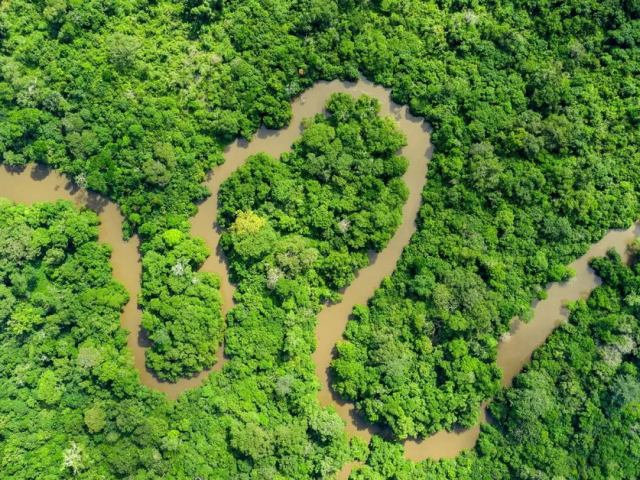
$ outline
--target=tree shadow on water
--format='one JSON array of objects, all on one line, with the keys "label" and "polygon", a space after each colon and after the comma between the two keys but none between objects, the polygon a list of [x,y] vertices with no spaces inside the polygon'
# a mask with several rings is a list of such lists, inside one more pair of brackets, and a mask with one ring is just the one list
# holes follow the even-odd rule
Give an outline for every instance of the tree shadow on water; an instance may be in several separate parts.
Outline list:
[{"label": "tree shadow on water", "polygon": [[82,188],[72,181],[68,181],[63,188],[82,204],[91,210],[99,214],[103,213],[106,207],[112,202],[106,197],[100,193]]},{"label": "tree shadow on water", "polygon": [[149,348],[152,346],[152,342],[150,338],[149,337],[149,332],[141,327],[140,326],[138,333],[137,343],[139,347],[146,348],[144,349]]},{"label": "tree shadow on water", "polygon": [[50,175],[51,171],[49,167],[40,164],[36,164],[32,169],[30,173],[30,177],[35,181],[42,181]]},{"label": "tree shadow on water", "polygon": [[11,175],[18,175],[23,173],[26,169],[26,165],[13,165],[3,164],[2,167],[3,168]]}]

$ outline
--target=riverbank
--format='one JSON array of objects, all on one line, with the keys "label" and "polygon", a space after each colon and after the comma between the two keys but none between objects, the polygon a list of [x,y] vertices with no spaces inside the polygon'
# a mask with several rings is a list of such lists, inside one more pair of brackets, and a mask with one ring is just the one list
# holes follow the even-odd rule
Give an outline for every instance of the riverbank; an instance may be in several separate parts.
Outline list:
[{"label": "riverbank", "polygon": [[[366,303],[384,278],[392,273],[404,247],[415,231],[415,219],[421,204],[421,192],[426,180],[427,166],[432,152],[429,140],[429,128],[421,119],[411,116],[406,108],[390,102],[388,90],[361,79],[359,83],[321,82],[292,103],[293,119],[289,127],[278,131],[262,128],[251,142],[239,139],[225,150],[225,163],[209,173],[206,183],[213,195],[200,204],[198,214],[191,219],[191,234],[203,237],[213,252],[201,269],[218,274],[221,278],[224,314],[233,306],[234,285],[229,282],[226,262],[223,254],[217,247],[221,232],[215,222],[217,211],[217,193],[222,183],[254,153],[265,152],[275,157],[288,150],[300,133],[301,119],[321,112],[325,101],[332,93],[341,92],[357,95],[365,93],[380,100],[383,115],[391,115],[407,135],[409,144],[400,152],[410,160],[409,168],[404,177],[410,191],[409,199],[403,209],[403,222],[384,251],[370,256],[371,264],[361,270],[352,284],[344,290],[342,301],[327,307],[320,313],[316,330],[317,345],[313,357],[321,387],[318,399],[323,406],[332,405],[346,422],[346,431],[351,435],[358,435],[367,440],[374,434],[382,434],[381,430],[364,422],[352,404],[341,399],[330,390],[330,367],[335,343],[340,340],[354,304]],[[123,218],[117,206],[105,197],[77,187],[63,176],[42,166],[29,165],[25,168],[0,167],[0,195],[17,202],[29,203],[64,199],[96,211],[100,216],[99,241],[112,245],[113,253],[111,261],[115,278],[124,284],[132,297],[121,317],[121,325],[130,331],[128,346],[132,350],[135,368],[139,370],[142,384],[165,392],[172,400],[185,390],[199,386],[212,371],[221,369],[224,364],[223,348],[219,348],[217,364],[212,369],[175,383],[161,382],[145,366],[145,353],[148,343],[140,330],[141,311],[137,307],[141,268],[137,237],[125,242],[121,235]],[[510,334],[504,337],[498,348],[498,365],[504,372],[502,384],[508,386],[514,377],[530,359],[532,353],[567,315],[564,306],[566,302],[586,297],[600,282],[588,265],[590,258],[603,255],[610,247],[625,253],[627,243],[640,233],[636,225],[628,230],[612,230],[571,265],[577,276],[568,282],[548,285],[548,298],[536,303],[534,319],[527,324],[514,320]],[[475,445],[481,427],[477,425],[470,429],[453,432],[441,432],[422,441],[405,440],[406,457],[416,461],[432,458],[450,458]]]}]

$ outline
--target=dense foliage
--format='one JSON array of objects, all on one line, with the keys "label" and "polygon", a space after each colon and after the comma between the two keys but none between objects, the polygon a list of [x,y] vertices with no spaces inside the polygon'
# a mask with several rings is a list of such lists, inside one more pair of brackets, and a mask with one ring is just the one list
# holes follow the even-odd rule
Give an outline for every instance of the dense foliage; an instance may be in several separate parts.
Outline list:
[{"label": "dense foliage", "polygon": [[640,376],[640,264],[636,263],[632,270],[621,263],[619,255],[612,251],[604,258],[595,259],[591,264],[605,283],[593,292],[588,300],[571,303],[569,321],[556,330],[534,354],[531,364],[515,379],[513,387],[502,390],[489,407],[493,423],[484,426],[476,448],[453,460],[415,464],[402,460],[400,446],[376,438],[372,443],[372,452],[366,467],[351,476],[356,479],[499,478],[638,478],[640,474],[638,451],[640,447]]},{"label": "dense foliage", "polygon": [[[231,223],[223,242],[238,282],[237,306],[230,312],[226,347],[231,359],[223,371],[213,375],[202,388],[190,390],[173,406],[161,395],[141,387],[125,346],[126,337],[118,325],[118,315],[127,296],[122,287],[110,279],[109,248],[95,244],[97,216],[89,211],[78,214],[69,203],[45,204],[28,207],[2,203],[0,257],[2,261],[2,333],[3,411],[12,419],[0,427],[2,472],[24,478],[40,478],[63,471],[122,477],[154,478],[163,475],[215,478],[272,477],[277,472],[287,478],[328,477],[351,457],[340,417],[318,406],[312,356],[316,315],[325,299],[338,297],[337,289],[352,281],[354,266],[365,261],[367,248],[383,249],[399,223],[407,189],[401,179],[407,161],[393,153],[406,141],[393,123],[376,115],[380,107],[373,99],[336,95],[326,104],[331,116],[311,118],[292,152],[279,161],[260,155],[253,158],[224,184],[221,200],[221,220]],[[143,244],[143,324],[155,342],[146,360],[162,377],[173,379],[207,365],[198,364],[200,358],[214,359],[222,325],[218,279],[208,273],[194,273],[209,253],[200,239],[191,239],[178,228],[170,229]],[[314,196],[323,199],[324,223],[306,223],[307,211],[287,208],[287,203],[277,203],[279,187],[300,194],[308,204]],[[346,263],[343,276],[337,279],[329,262]],[[340,230],[344,218],[355,227]],[[374,207],[387,215],[368,215]],[[46,463],[32,460],[47,453]],[[31,425],[31,416],[44,419]],[[327,144],[323,135],[335,137]]]},{"label": "dense foliage", "polygon": [[333,77],[349,70],[353,79],[358,74],[353,66],[338,66],[346,53],[335,52],[335,4],[325,8],[320,1],[308,8],[288,3],[274,5],[240,1],[225,6],[199,0],[180,2],[136,0],[40,0],[33,2],[18,0],[3,2],[0,12],[0,99],[1,110],[0,151],[4,162],[15,165],[33,161],[50,164],[88,187],[113,197],[121,206],[131,228],[136,226],[143,235],[151,235],[194,213],[195,202],[208,194],[199,183],[208,169],[222,161],[222,146],[239,134],[249,139],[262,122],[273,128],[283,127],[291,118],[289,99],[300,93],[320,77]]},{"label": "dense foliage", "polygon": [[640,213],[637,196],[640,179],[639,127],[640,57],[638,42],[640,10],[635,2],[537,2],[533,5],[500,1],[486,6],[454,1],[449,8],[417,2],[384,2],[355,42],[361,68],[377,82],[393,87],[393,97],[433,124],[435,152],[423,196],[418,232],[407,247],[393,277],[376,293],[368,308],[358,308],[346,331],[347,341],[338,346],[339,359],[334,362],[335,389],[356,404],[368,420],[389,425],[397,437],[424,436],[443,428],[477,423],[477,405],[497,392],[499,373],[495,365],[497,339],[508,329],[512,316],[528,319],[532,299],[543,294],[544,283],[572,275],[564,266],[586,250],[607,228],[628,226]]},{"label": "dense foliage", "polygon": [[[77,475],[87,478],[185,478],[272,478],[276,471],[288,478],[326,477],[337,470],[350,457],[340,417],[320,408],[315,397],[313,369],[308,356],[312,343],[312,334],[295,346],[301,353],[289,363],[256,373],[251,353],[240,350],[222,375],[217,372],[204,387],[192,390],[173,404],[163,395],[140,386],[138,373],[133,367],[130,352],[125,348],[126,332],[119,327],[119,314],[128,296],[122,285],[111,279],[110,247],[96,243],[98,218],[92,211],[78,212],[70,203],[14,205],[4,199],[0,204],[0,426],[0,470],[6,478],[54,478]],[[249,326],[236,326],[237,335],[243,339],[251,330]],[[262,322],[284,321],[263,316]]]},{"label": "dense foliage", "polygon": [[[406,199],[406,187],[400,177],[406,168],[406,160],[394,153],[405,141],[392,122],[377,116],[379,106],[375,100],[362,95],[357,101],[348,95],[334,95],[327,101],[328,119],[320,115],[307,123],[301,137],[279,161],[262,154],[253,156],[220,187],[220,223],[230,228],[223,235],[221,243],[228,257],[232,274],[238,281],[237,306],[229,313],[225,347],[227,354],[242,356],[245,366],[260,370],[278,368],[281,376],[274,387],[277,392],[289,392],[297,378],[306,378],[308,384],[303,388],[312,394],[315,382],[310,356],[313,348],[316,319],[324,300],[338,298],[338,290],[353,280],[353,269],[367,263],[367,248],[382,249],[400,222],[402,205]],[[381,215],[371,215],[372,208],[377,208]],[[340,427],[339,418],[333,418],[336,428]]]},{"label": "dense foliage", "polygon": [[[4,478],[53,478],[90,469],[97,475],[116,475],[124,472],[134,444],[139,445],[140,457],[146,459],[151,472],[155,472],[153,458],[161,440],[168,433],[168,423],[163,419],[162,409],[151,415],[151,408],[166,404],[161,395],[140,388],[137,372],[133,369],[130,352],[125,350],[126,332],[119,327],[119,314],[129,297],[123,286],[111,279],[110,247],[96,243],[98,218],[91,210],[78,213],[71,203],[41,204],[27,207],[2,200],[0,205],[0,384],[0,469]],[[140,427],[142,418],[147,422],[147,427]]]},{"label": "dense foliage", "polygon": [[[435,149],[418,229],[392,278],[386,281],[367,307],[357,307],[334,366],[335,389],[355,403],[368,419],[389,426],[398,437],[423,436],[442,428],[475,423],[478,402],[497,393],[499,373],[495,366],[495,344],[514,315],[527,319],[532,297],[543,296],[542,284],[571,275],[564,266],[612,226],[625,226],[638,216],[640,96],[640,10],[637,0],[573,1],[360,0],[188,0],[183,2],[135,0],[6,0],[0,4],[0,153],[4,164],[46,163],[118,202],[127,218],[125,234],[141,233],[144,270],[141,301],[153,343],[147,363],[171,380],[210,365],[223,328],[215,278],[193,274],[206,254],[200,241],[188,238],[188,218],[208,192],[200,184],[208,168],[221,162],[223,145],[239,134],[249,138],[261,123],[278,128],[290,120],[289,100],[319,79],[357,78],[358,71],[393,90],[393,98],[432,123]],[[343,205],[331,172],[358,166],[358,157],[335,142],[315,146],[307,132],[311,157],[251,160],[249,170],[279,179],[303,205],[288,203],[278,188],[247,204],[248,193],[230,187],[222,220],[232,227],[225,240],[239,287],[240,304],[228,318],[231,363],[206,386],[189,392],[174,406],[135,386],[113,311],[100,313],[113,336],[103,335],[90,311],[72,320],[91,323],[95,343],[115,352],[122,375],[98,388],[62,371],[67,361],[41,365],[27,385],[0,389],[12,430],[0,423],[3,474],[31,477],[59,476],[61,457],[101,446],[83,457],[85,467],[104,475],[184,475],[221,478],[325,476],[348,458],[338,418],[317,405],[311,358],[315,310],[364,263],[366,247],[381,248],[398,221],[392,212],[402,195],[384,170],[366,172],[372,189],[384,184],[389,197]],[[46,263],[32,251],[17,268],[16,280],[2,280],[22,310],[11,306],[2,323],[3,361],[37,365],[39,334],[6,331],[7,317],[17,311],[15,323],[47,332],[35,313]],[[81,345],[63,328],[50,333],[66,359]],[[70,393],[50,405],[36,395],[42,378],[44,393],[59,383]],[[311,131],[321,138],[334,128],[335,138],[358,138],[318,119]],[[62,303],[74,304],[83,285],[74,276]],[[105,430],[80,433],[86,408],[94,431],[105,411]],[[85,255],[102,255],[94,268],[106,272],[106,250],[96,248]],[[3,369],[2,382],[17,382],[19,366]],[[177,301],[189,305],[189,315],[175,310]],[[126,395],[113,385],[131,380]],[[42,247],[56,262],[61,253]],[[94,409],[88,403],[114,399]],[[464,473],[465,456],[454,466]],[[102,308],[97,301],[81,308]]]},{"label": "dense foliage", "polygon": [[[81,0],[40,0],[33,2],[18,0],[0,5],[0,161],[7,164],[46,163],[70,176],[78,184],[111,196],[126,215],[125,235],[138,232],[144,242],[154,240],[157,247],[166,229],[190,230],[185,220],[196,212],[196,202],[211,194],[200,184],[209,168],[222,162],[221,149],[238,134],[250,138],[261,123],[274,128],[283,126],[292,118],[289,100],[322,76],[331,77],[343,72],[336,55],[331,66],[315,54],[316,48],[330,53],[336,44],[332,34],[324,34],[314,18],[326,15],[320,4],[302,13],[292,6],[275,9],[255,3],[251,12],[239,1],[222,20],[218,7],[200,2]],[[170,259],[164,258],[162,272],[162,294],[147,273],[143,278],[143,305],[150,308],[145,319],[153,344],[146,363],[162,378],[173,380],[211,365],[220,336],[220,313],[199,313],[169,320],[172,311],[170,296],[181,297],[181,293],[170,289]],[[215,299],[213,279],[188,295],[194,307],[205,298]],[[310,32],[327,39],[317,46],[304,40]],[[159,259],[144,260],[146,270]],[[264,55],[264,46],[269,45],[274,55]],[[198,261],[188,260],[195,271]],[[147,254],[156,248],[142,246]],[[203,327],[199,337],[192,333]],[[295,15],[292,23],[286,18]]]},{"label": "dense foliage", "polygon": [[[367,250],[383,250],[402,220],[401,208],[408,196],[408,190],[401,177],[406,171],[408,160],[395,154],[407,141],[391,119],[378,117],[380,106],[377,100],[364,95],[357,99],[345,94],[335,94],[325,103],[329,118],[319,115],[306,121],[301,138],[294,143],[292,152],[284,153],[279,161],[264,154],[254,155],[221,186],[219,221],[222,227],[232,227],[221,243],[231,254],[230,260],[233,271],[242,276],[257,261],[275,251],[275,257],[263,263],[274,289],[279,277],[295,278],[301,271],[312,267],[330,289],[341,289],[354,279],[354,270],[368,264]],[[284,244],[279,245],[279,236]]]},{"label": "dense foliage", "polygon": [[162,379],[175,381],[182,377],[192,376],[216,363],[216,354],[224,334],[224,322],[221,312],[222,299],[219,291],[220,281],[213,273],[196,271],[211,253],[200,237],[192,239],[178,229],[170,229],[144,244],[143,279],[144,288],[140,302],[144,310],[141,327],[149,334],[152,345],[146,354],[146,364]]}]

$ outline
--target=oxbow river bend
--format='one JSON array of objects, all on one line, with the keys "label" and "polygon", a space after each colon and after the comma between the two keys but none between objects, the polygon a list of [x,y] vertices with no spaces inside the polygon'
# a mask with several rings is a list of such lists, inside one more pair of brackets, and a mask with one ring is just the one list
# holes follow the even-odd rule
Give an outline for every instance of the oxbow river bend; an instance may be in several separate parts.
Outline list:
[{"label": "oxbow river bend", "polygon": [[[233,306],[234,285],[229,282],[226,261],[218,246],[220,231],[215,222],[219,187],[252,153],[265,152],[275,157],[288,150],[301,131],[301,120],[322,111],[325,102],[333,92],[343,92],[358,96],[364,93],[378,99],[382,106],[381,114],[393,117],[408,137],[408,144],[401,152],[410,162],[404,179],[411,193],[403,209],[403,222],[386,248],[378,254],[370,253],[370,265],[359,271],[353,283],[343,291],[342,301],[325,307],[319,315],[316,332],[317,346],[313,356],[321,386],[319,401],[324,406],[333,405],[346,424],[347,433],[369,439],[371,435],[385,433],[361,419],[351,403],[339,398],[330,388],[329,368],[334,346],[341,338],[354,305],[366,303],[384,278],[392,273],[404,247],[416,230],[415,221],[421,202],[421,192],[427,177],[427,167],[432,151],[428,126],[422,119],[412,116],[406,108],[391,102],[388,90],[361,79],[358,83],[320,82],[292,103],[293,118],[289,127],[279,130],[260,129],[252,141],[237,140],[225,150],[225,163],[209,172],[206,183],[213,195],[199,205],[198,214],[191,219],[191,233],[204,238],[212,253],[201,269],[220,275],[224,314]],[[121,315],[121,325],[131,332],[127,341],[143,385],[163,391],[172,399],[187,389],[199,386],[212,371],[220,370],[225,362],[222,346],[218,353],[218,361],[213,369],[175,383],[161,382],[145,366],[145,349],[150,345],[140,328],[141,314],[136,301],[140,288],[141,265],[137,237],[125,242],[122,238],[122,216],[116,204],[105,197],[78,187],[63,176],[42,166],[30,165],[24,168],[0,167],[0,195],[16,202],[30,203],[63,199],[94,210],[100,215],[99,240],[109,244],[113,249],[111,261],[115,278],[124,284],[132,297]],[[503,371],[502,386],[509,386],[513,378],[530,359],[532,353],[567,315],[564,305],[569,301],[585,298],[600,282],[588,265],[590,258],[603,255],[611,247],[627,257],[626,245],[640,233],[640,228],[637,224],[627,230],[611,230],[583,256],[572,263],[577,275],[570,282],[548,285],[548,299],[535,303],[535,316],[528,325],[514,319],[510,334],[505,336],[498,347],[498,365]],[[406,457],[416,461],[455,457],[461,450],[474,447],[480,429],[479,425],[469,429],[451,432],[441,432],[421,441],[405,440]],[[481,410],[481,419],[486,421],[484,405]],[[348,474],[348,465],[340,475]]]}]

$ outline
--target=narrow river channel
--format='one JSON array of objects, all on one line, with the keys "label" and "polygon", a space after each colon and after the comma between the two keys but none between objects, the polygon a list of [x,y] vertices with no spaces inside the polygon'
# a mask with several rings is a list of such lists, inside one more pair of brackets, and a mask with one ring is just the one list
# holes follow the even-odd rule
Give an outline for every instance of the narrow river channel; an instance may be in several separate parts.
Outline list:
[{"label": "narrow river channel", "polygon": [[[289,127],[281,130],[260,129],[252,141],[237,140],[225,150],[225,163],[210,172],[205,183],[214,194],[199,205],[199,212],[191,220],[191,233],[204,238],[212,253],[201,269],[218,274],[221,278],[224,314],[232,307],[235,288],[229,281],[225,257],[217,247],[220,236],[215,220],[217,213],[217,194],[222,183],[254,153],[265,152],[275,157],[288,150],[301,131],[301,120],[322,111],[324,103],[332,93],[343,92],[358,95],[365,93],[380,100],[383,115],[390,115],[407,135],[408,145],[400,152],[411,161],[404,177],[410,191],[409,199],[403,209],[403,222],[385,249],[378,254],[370,254],[370,265],[361,270],[352,284],[344,290],[342,302],[325,307],[319,315],[316,332],[317,346],[313,356],[321,386],[318,399],[323,406],[333,405],[345,422],[347,433],[369,440],[372,434],[382,433],[379,429],[364,422],[351,404],[341,399],[330,390],[329,368],[335,343],[340,341],[353,305],[366,303],[385,277],[391,275],[404,247],[409,241],[416,228],[414,222],[421,204],[421,194],[427,175],[427,166],[432,152],[428,126],[422,119],[411,116],[407,109],[390,101],[388,90],[361,79],[358,83],[320,82],[292,103],[293,118]],[[139,370],[142,384],[163,391],[172,399],[187,389],[199,386],[204,378],[224,365],[223,348],[218,351],[218,361],[213,369],[175,383],[161,382],[145,366],[145,350],[149,344],[140,330],[141,311],[137,307],[141,269],[137,237],[125,242],[122,238],[122,217],[116,204],[104,197],[77,187],[63,176],[42,166],[29,165],[24,168],[0,167],[0,195],[16,202],[29,203],[64,199],[96,211],[100,216],[99,241],[111,244],[113,251],[111,261],[115,278],[124,284],[132,297],[121,316],[121,326],[130,331],[128,346],[133,353],[135,368]],[[627,244],[640,233],[638,225],[626,230],[612,230],[583,256],[571,264],[577,276],[568,283],[548,285],[548,299],[535,304],[535,316],[528,325],[514,320],[511,332],[500,344],[498,350],[498,365],[504,371],[503,385],[510,385],[513,378],[530,359],[531,354],[566,316],[564,309],[565,302],[585,297],[600,282],[587,265],[591,258],[602,255],[611,247],[625,254]],[[479,434],[479,425],[470,429],[454,432],[441,432],[421,441],[405,440],[406,457],[415,461],[455,457],[461,450],[473,447]],[[480,415],[484,421],[484,407]]]}]

